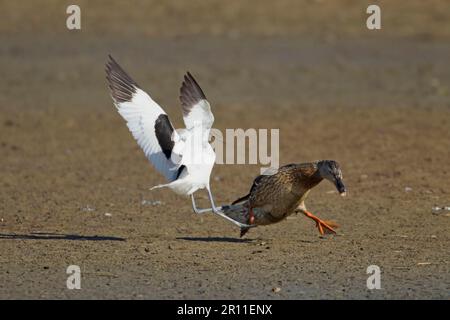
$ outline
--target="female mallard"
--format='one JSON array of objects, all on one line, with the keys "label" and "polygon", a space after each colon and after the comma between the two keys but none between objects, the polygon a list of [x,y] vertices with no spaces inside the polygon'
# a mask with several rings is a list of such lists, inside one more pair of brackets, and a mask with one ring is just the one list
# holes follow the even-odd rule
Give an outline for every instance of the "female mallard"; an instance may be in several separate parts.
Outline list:
[{"label": "female mallard", "polygon": [[[345,197],[346,191],[342,178],[342,174],[338,162],[331,160],[324,160],[309,163],[295,164],[291,164],[280,167],[274,175],[260,175],[254,181],[249,193],[245,196],[233,202],[231,206],[225,206],[221,208],[226,215],[238,221],[242,220],[252,226],[272,224],[280,221],[295,212],[301,212],[315,221],[321,235],[325,232],[335,233],[334,228],[338,227],[333,223],[324,221],[315,216],[307,210],[304,203],[311,189],[317,185],[324,179],[326,179],[333,183],[341,195]],[[250,229],[244,226],[241,230],[241,237]]]}]

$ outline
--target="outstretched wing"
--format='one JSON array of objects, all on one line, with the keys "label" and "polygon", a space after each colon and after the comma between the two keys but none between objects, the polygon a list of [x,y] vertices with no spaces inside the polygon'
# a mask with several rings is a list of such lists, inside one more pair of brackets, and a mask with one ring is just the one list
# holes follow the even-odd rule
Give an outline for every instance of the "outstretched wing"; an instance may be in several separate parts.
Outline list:
[{"label": "outstretched wing", "polygon": [[126,121],[128,127],[138,144],[143,150],[146,156],[157,170],[165,176],[170,182],[176,179],[178,166],[177,161],[180,157],[177,153],[175,156],[173,149],[182,150],[179,145],[183,143],[177,133],[174,129],[167,115],[164,111],[147,93],[143,91],[133,79],[125,72],[111,56],[106,64],[106,76],[114,103],[119,113]]},{"label": "outstretched wing", "polygon": [[214,121],[214,117],[211,111],[210,105],[206,98],[206,97],[201,88],[191,74],[188,71],[184,78],[184,80],[180,89],[180,97],[182,108],[184,122],[187,130],[191,130],[195,128],[201,128],[206,134],[206,138],[209,139],[209,133]]}]

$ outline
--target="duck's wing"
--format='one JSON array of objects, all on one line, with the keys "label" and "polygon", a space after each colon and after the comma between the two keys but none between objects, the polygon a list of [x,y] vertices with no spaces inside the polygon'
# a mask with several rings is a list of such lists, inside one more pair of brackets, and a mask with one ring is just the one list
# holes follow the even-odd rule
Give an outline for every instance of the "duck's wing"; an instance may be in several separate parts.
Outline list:
[{"label": "duck's wing", "polygon": [[238,204],[248,200],[248,199],[256,190],[261,181],[264,177],[267,177],[264,175],[260,175],[255,178],[248,194],[232,202],[232,205]]},{"label": "duck's wing", "polygon": [[188,71],[184,78],[180,91],[180,99],[182,107],[183,119],[187,130],[189,131],[200,128],[207,139],[209,139],[209,133],[214,121],[214,117],[211,111],[210,105],[206,98],[206,97],[202,90],[192,75]]},{"label": "duck's wing", "polygon": [[255,178],[248,194],[236,200],[232,203],[233,205],[239,203],[246,201],[247,201],[250,196],[257,191],[258,187],[261,183],[263,179],[270,179],[266,177],[272,176],[278,173],[280,169],[284,168],[283,167],[279,168],[276,168],[270,167],[264,171],[262,175],[260,175]]},{"label": "duck's wing", "polygon": [[119,113],[126,121],[128,127],[138,144],[154,167],[170,181],[176,180],[177,170],[179,166],[179,161],[182,148],[180,146],[183,142],[173,127],[165,111],[145,92],[136,83],[120,66],[110,55],[106,66],[106,76],[114,103]]},{"label": "duck's wing", "polygon": [[232,202],[232,205],[235,205],[241,203],[245,201],[247,201],[251,194],[249,192],[248,194]]}]

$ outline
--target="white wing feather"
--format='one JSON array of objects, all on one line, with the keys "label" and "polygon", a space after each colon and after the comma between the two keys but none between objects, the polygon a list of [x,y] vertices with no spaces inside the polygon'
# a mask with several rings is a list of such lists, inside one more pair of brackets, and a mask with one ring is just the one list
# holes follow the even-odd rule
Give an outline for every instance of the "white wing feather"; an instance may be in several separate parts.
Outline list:
[{"label": "white wing feather", "polygon": [[184,80],[180,89],[180,99],[182,104],[183,118],[187,130],[191,131],[195,128],[201,128],[206,139],[209,139],[209,133],[214,121],[214,117],[211,111],[211,107],[202,90],[192,75],[188,72],[184,77]]},{"label": "white wing feather", "polygon": [[162,115],[167,115],[164,111],[147,93],[140,89],[134,80],[130,78],[111,56],[106,66],[107,78],[111,91],[112,98],[119,113],[125,120],[130,131],[137,142],[144,152],[146,156],[156,169],[166,177],[168,181],[173,181],[176,177],[183,149],[183,142],[175,130],[173,130],[170,140],[174,143],[173,149],[179,154],[172,154],[169,160],[162,150],[155,132],[155,124],[158,118]]},{"label": "white wing feather", "polygon": [[[131,101],[128,102],[116,103],[117,109],[121,116],[126,120],[128,128],[146,156],[158,171],[161,173],[170,181],[174,180],[176,176],[179,160],[175,162],[176,158],[172,154],[171,159],[167,159],[160,146],[156,136],[154,127],[156,119],[162,114],[166,114],[160,106],[150,98],[150,96],[141,89],[137,89]],[[181,154],[183,150],[182,143],[173,146],[176,153]],[[182,142],[179,138],[177,133],[173,130],[172,139],[178,142]]]}]

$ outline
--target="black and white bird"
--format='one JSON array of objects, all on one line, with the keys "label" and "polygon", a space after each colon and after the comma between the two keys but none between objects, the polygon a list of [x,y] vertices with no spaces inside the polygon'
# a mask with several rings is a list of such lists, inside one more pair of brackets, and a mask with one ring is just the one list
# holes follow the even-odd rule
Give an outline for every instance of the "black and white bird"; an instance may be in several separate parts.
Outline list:
[{"label": "black and white bird", "polygon": [[[216,158],[215,152],[209,142],[209,137],[214,118],[208,101],[200,86],[189,72],[185,75],[180,91],[183,118],[186,128],[179,130],[175,130],[166,113],[119,65],[110,55],[106,66],[106,76],[114,103],[119,113],[125,120],[130,131],[148,159],[159,172],[164,175],[168,182],[154,187],[151,189],[166,187],[181,195],[191,196],[192,206],[195,213],[204,213],[212,210],[215,213],[241,227],[247,226],[230,218],[221,212],[215,205],[210,186],[210,177]],[[194,193],[200,189],[206,189],[212,208],[198,209],[195,202]]]}]

